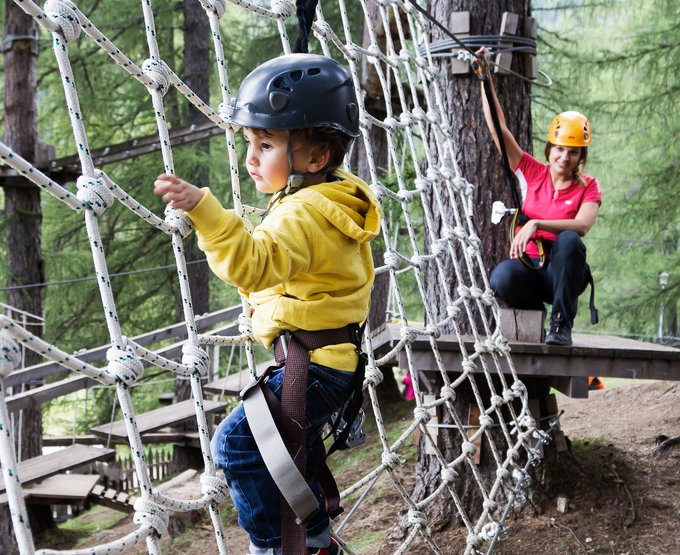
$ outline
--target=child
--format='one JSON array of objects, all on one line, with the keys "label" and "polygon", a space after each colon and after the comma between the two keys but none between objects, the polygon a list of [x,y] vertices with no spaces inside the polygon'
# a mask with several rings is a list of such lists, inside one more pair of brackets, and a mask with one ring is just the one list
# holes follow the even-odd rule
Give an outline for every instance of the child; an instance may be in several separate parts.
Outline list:
[{"label": "child", "polygon": [[[330,330],[357,329],[367,318],[374,270],[369,243],[379,232],[381,211],[367,184],[339,167],[353,138],[359,136],[359,113],[351,78],[339,63],[319,55],[290,54],[265,62],[245,78],[239,90],[231,121],[243,127],[247,148],[246,166],[259,192],[273,194],[264,218],[251,235],[233,210],[225,210],[208,189],[200,189],[167,173],[156,179],[154,191],[174,207],[185,211],[196,229],[199,247],[206,253],[212,271],[226,282],[239,287],[252,307],[253,336],[267,348],[276,345],[278,354],[288,351],[286,367],[273,371],[262,388],[270,399],[272,391],[281,402],[282,418],[300,408],[287,403],[285,376],[293,373],[292,348],[300,334],[324,336]],[[330,539],[330,522],[324,497],[315,475],[323,456],[321,431],[328,419],[344,404],[356,383],[353,379],[359,363],[358,334],[345,339],[323,340],[320,348],[301,349],[309,358],[305,397],[306,442],[301,465],[310,487],[319,502],[319,510],[299,530],[310,554],[338,554],[340,548]],[[216,464],[223,469],[243,528],[250,534],[250,553],[281,554],[282,533],[280,495],[258,449],[242,403],[219,425],[212,443]],[[290,455],[299,463],[295,449]]]}]

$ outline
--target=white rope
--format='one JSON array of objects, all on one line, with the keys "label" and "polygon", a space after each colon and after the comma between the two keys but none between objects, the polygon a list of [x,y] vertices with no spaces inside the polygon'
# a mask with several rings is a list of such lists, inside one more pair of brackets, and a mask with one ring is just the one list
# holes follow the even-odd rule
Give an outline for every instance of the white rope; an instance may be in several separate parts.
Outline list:
[{"label": "white rope", "polygon": [[[368,44],[358,44],[362,29],[351,29],[345,0],[338,0],[342,30],[327,24],[320,4],[312,28],[326,56],[340,53],[350,71],[360,105],[360,129],[367,158],[369,184],[381,203],[392,203],[401,214],[397,221],[382,221],[382,233],[388,248],[377,274],[387,273],[390,281],[390,309],[400,334],[387,353],[376,358],[369,332],[365,344],[369,359],[364,386],[370,399],[382,452],[375,468],[342,491],[343,499],[366,487],[360,503],[371,503],[370,489],[385,474],[403,502],[408,532],[395,553],[405,553],[419,537],[433,553],[451,552],[451,546],[440,546],[431,532],[428,507],[443,496],[454,505],[467,532],[467,542],[459,550],[474,554],[499,535],[509,504],[522,497],[518,488],[528,480],[525,468],[519,466],[522,454],[534,462],[539,452],[532,446],[543,439],[530,415],[526,389],[518,379],[506,341],[499,332],[500,311],[489,286],[474,225],[473,185],[462,176],[428,39],[429,24],[411,4],[402,0],[375,0],[375,11],[370,9],[371,0],[359,0],[351,9],[360,9],[368,29]],[[263,209],[242,205],[234,127],[229,124],[230,88],[220,22],[227,12],[226,0],[200,0],[210,24],[221,98],[215,110],[198,97],[160,57],[151,0],[141,1],[149,57],[138,66],[105,37],[71,1],[47,0],[44,10],[31,1],[15,1],[51,35],[81,166],[77,196],[64,189],[0,143],[0,159],[84,217],[111,344],[106,368],[97,369],[49,345],[0,315],[0,332],[71,370],[90,376],[107,386],[115,385],[142,494],[134,516],[139,530],[104,546],[65,552],[44,550],[39,553],[118,553],[145,539],[149,553],[160,553],[159,537],[167,532],[168,512],[207,508],[211,516],[219,553],[228,553],[217,506],[226,498],[227,489],[212,460],[200,378],[206,375],[211,361],[201,345],[242,345],[251,374],[256,373],[249,305],[244,301],[237,336],[197,334],[182,241],[191,233],[191,223],[181,212],[169,208],[162,219],[134,199],[111,178],[94,166],[89,150],[85,114],[81,113],[76,84],[68,55],[77,38],[86,36],[147,90],[156,119],[165,173],[174,173],[174,163],[163,98],[171,86],[225,132],[225,146],[230,165],[233,204],[237,215],[262,214]],[[121,331],[98,221],[106,210],[114,209],[116,201],[163,234],[168,234],[173,249],[188,335],[181,362],[171,360],[129,341]],[[191,500],[176,500],[153,489],[129,391],[143,374],[142,360],[190,380],[205,469],[201,479],[201,496]],[[411,375],[416,398],[413,419],[396,439],[389,442],[376,389],[383,379],[381,368],[397,362]],[[410,478],[404,475],[401,453],[418,429],[441,468],[439,479],[426,499],[412,499]],[[274,0],[269,9],[244,0],[231,0],[235,8],[276,26],[283,54],[291,51],[285,23],[296,12],[293,1]],[[447,412],[462,449],[452,461],[445,460],[429,422],[433,408]],[[425,403],[415,362],[417,350],[427,346],[443,384],[434,401]],[[365,110],[359,66],[363,60],[375,75],[385,102],[385,117],[378,119]],[[418,325],[403,292],[414,288],[422,300],[427,296],[426,283],[436,283],[444,298],[443,319],[424,301],[422,307],[427,326]],[[471,519],[456,491],[456,483],[465,468],[484,500],[479,518]],[[482,416],[472,435],[454,408],[458,388],[468,386]],[[455,378],[448,373],[438,342],[444,332],[453,334],[463,361]],[[498,470],[490,483],[472,461],[476,441],[484,438]],[[390,186],[380,179],[370,136],[382,132],[388,152]],[[22,553],[34,553],[28,526],[15,523],[15,532],[26,546]],[[2,469],[12,468],[13,455],[0,445]],[[472,351],[463,339],[462,327],[472,329]],[[485,400],[477,381],[482,380],[492,396]],[[11,357],[0,364],[0,373],[10,372]],[[458,287],[450,292],[451,267]]]}]

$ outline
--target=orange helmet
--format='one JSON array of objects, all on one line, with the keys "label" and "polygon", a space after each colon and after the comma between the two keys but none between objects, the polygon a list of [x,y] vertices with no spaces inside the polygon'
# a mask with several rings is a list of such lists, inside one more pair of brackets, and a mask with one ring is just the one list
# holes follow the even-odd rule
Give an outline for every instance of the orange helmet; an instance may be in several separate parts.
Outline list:
[{"label": "orange helmet", "polygon": [[561,146],[582,147],[588,146],[591,140],[591,136],[589,120],[581,113],[574,111],[567,111],[556,115],[550,126],[547,139],[550,143]]}]

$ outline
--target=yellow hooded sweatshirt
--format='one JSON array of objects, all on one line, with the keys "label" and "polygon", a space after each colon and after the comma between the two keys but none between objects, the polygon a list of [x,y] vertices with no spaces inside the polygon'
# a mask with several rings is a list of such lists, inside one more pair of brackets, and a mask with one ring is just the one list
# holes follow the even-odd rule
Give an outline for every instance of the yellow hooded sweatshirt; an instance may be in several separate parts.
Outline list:
[{"label": "yellow hooded sweatshirt", "polygon": [[[338,169],[333,175],[340,180],[305,187],[292,194],[272,197],[268,214],[250,234],[234,211],[225,209],[206,187],[201,202],[187,214],[194,224],[200,249],[205,252],[212,271],[222,280],[239,288],[253,308],[252,323],[254,337],[268,349],[283,330],[295,331],[301,329],[312,331],[340,328],[348,324],[364,322],[368,315],[370,294],[374,278],[374,269],[369,242],[379,233],[381,210],[368,185],[352,174]],[[352,344],[326,346],[311,353],[312,362],[342,370],[353,371],[357,364],[357,355]]]}]

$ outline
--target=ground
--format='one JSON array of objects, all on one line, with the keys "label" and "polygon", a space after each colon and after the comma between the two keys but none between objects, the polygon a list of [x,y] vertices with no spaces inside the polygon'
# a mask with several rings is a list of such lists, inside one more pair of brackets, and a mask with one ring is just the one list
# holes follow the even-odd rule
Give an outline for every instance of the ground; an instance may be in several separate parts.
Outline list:
[{"label": "ground", "polygon": [[[529,505],[508,521],[509,531],[496,546],[494,553],[508,555],[558,555],[581,554],[640,555],[670,555],[680,553],[680,535],[677,531],[680,520],[680,445],[660,457],[654,457],[659,435],[680,435],[680,383],[658,381],[622,385],[591,393],[591,398],[579,400],[559,396],[562,429],[571,442],[571,451],[559,456],[560,474],[546,472]],[[384,529],[384,522],[396,521],[394,490],[377,488],[377,500],[370,512],[355,514],[351,536],[360,539],[351,545],[361,555],[381,555],[395,552],[399,544],[384,538],[376,540],[375,529]],[[201,521],[189,527],[187,531],[164,539],[163,553],[208,554],[217,553],[210,523]],[[230,554],[247,554],[247,539],[235,524],[233,510],[226,508],[225,515],[227,540]],[[446,547],[445,554],[463,553],[466,535],[462,529],[449,529],[436,533],[439,544]],[[135,529],[128,516],[117,524],[92,536],[86,545],[109,541]],[[566,497],[566,513],[557,511],[557,497]],[[100,521],[105,519],[107,510],[100,509],[89,518]],[[415,545],[407,553],[430,553],[428,549]],[[71,546],[54,544],[54,539],[41,547],[66,548]],[[147,552],[143,545],[130,552],[140,555]],[[201,487],[196,484],[186,484],[194,492]]]}]

